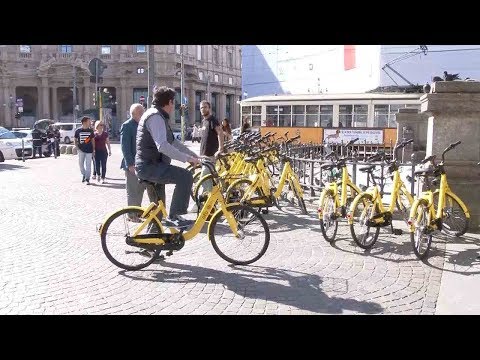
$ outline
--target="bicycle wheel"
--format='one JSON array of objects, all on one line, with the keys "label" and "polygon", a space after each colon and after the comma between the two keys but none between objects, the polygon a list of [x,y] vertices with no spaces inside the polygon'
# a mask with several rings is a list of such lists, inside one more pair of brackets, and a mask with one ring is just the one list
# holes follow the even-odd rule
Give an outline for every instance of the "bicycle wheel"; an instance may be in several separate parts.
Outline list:
[{"label": "bicycle wheel", "polygon": [[237,182],[230,187],[227,191],[225,195],[225,199],[227,203],[238,202],[242,199],[246,192],[248,188],[252,185],[252,181],[248,179],[242,179]]},{"label": "bicycle wheel", "polygon": [[[458,237],[463,235],[467,232],[469,225],[469,218],[467,218],[462,208],[458,202],[454,198],[447,194],[446,194],[444,207],[442,214],[442,231],[445,235]],[[434,200],[435,207],[438,203],[438,193],[434,193]]]},{"label": "bicycle wheel", "polygon": [[234,215],[237,224],[238,232],[238,236],[234,235],[231,229],[223,211],[219,212],[212,218],[209,230],[209,238],[216,253],[226,261],[236,265],[245,265],[253,263],[262,257],[268,248],[270,237],[269,227],[264,219],[256,210],[251,207],[243,205],[231,205],[226,208]]},{"label": "bicycle wheel", "polygon": [[[140,218],[144,210],[140,208],[126,208],[118,211],[110,216],[105,222],[100,234],[101,238],[102,248],[106,256],[112,263],[121,268],[127,270],[138,270],[146,267],[152,263],[158,258],[160,251],[155,245],[139,244],[134,242],[130,237],[145,219]],[[153,233],[159,233],[160,229],[156,218],[140,234]]]},{"label": "bicycle wheel", "polygon": [[335,197],[332,191],[328,191],[325,195],[322,202],[320,206],[322,210],[322,214],[320,218],[320,226],[322,234],[325,240],[331,243],[335,239],[338,227],[338,221],[336,216],[335,201]]},{"label": "bicycle wheel", "polygon": [[431,233],[427,233],[428,229],[428,203],[423,199],[419,201],[414,213],[413,226],[414,230],[410,233],[410,237],[414,252],[416,256],[420,259],[422,259],[426,257],[429,251],[431,245],[432,239]]},{"label": "bicycle wheel", "polygon": [[380,230],[378,226],[373,228],[368,225],[368,221],[377,213],[376,208],[376,204],[374,203],[370,194],[362,194],[351,213],[353,222],[350,226],[351,234],[353,239],[358,246],[364,249],[370,249],[374,245],[378,238]]},{"label": "bicycle wheel", "polygon": [[198,187],[197,184],[200,179],[201,171],[197,171],[193,176],[193,181],[192,188],[190,193],[192,200],[196,201],[195,190],[199,188]]},{"label": "bicycle wheel", "polygon": [[298,205],[303,215],[307,215],[308,213],[306,207],[305,202],[303,198],[298,191],[296,186],[295,185],[294,181],[297,181],[295,180],[290,180],[290,186],[294,194],[294,195],[297,200]]},{"label": "bicycle wheel", "polygon": [[396,207],[399,212],[401,213],[402,219],[406,222],[407,222],[409,218],[411,205],[407,197],[402,190],[400,190],[398,195],[396,199],[395,198],[396,203]]}]

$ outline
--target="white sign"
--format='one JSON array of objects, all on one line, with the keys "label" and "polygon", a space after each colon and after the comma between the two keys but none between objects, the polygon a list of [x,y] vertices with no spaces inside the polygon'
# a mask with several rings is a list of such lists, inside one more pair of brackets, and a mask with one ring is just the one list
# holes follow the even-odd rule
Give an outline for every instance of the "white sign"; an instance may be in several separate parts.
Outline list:
[{"label": "white sign", "polygon": [[353,139],[360,138],[355,144],[383,144],[383,130],[381,129],[328,129],[324,129],[323,134],[323,142],[329,144],[346,143]]}]

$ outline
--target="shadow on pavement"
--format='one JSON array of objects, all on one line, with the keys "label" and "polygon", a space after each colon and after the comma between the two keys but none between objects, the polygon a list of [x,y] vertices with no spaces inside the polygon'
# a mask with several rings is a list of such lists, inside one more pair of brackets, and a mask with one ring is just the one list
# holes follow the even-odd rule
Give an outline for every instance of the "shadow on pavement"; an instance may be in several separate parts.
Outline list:
[{"label": "shadow on pavement", "polygon": [[133,279],[145,281],[159,281],[169,283],[191,283],[218,284],[246,298],[266,300],[290,306],[299,309],[315,313],[342,314],[344,310],[368,314],[377,314],[383,311],[382,306],[378,303],[338,297],[331,297],[326,294],[323,289],[344,293],[348,293],[348,281],[340,278],[322,278],[317,275],[304,273],[296,271],[257,266],[232,266],[232,272],[225,272],[208,268],[183,264],[176,264],[163,261],[159,263],[166,271],[153,271],[153,278],[136,277],[133,272],[119,271],[122,275]]},{"label": "shadow on pavement", "polygon": [[7,170],[16,170],[26,168],[25,166],[12,164],[0,163],[0,171]]}]

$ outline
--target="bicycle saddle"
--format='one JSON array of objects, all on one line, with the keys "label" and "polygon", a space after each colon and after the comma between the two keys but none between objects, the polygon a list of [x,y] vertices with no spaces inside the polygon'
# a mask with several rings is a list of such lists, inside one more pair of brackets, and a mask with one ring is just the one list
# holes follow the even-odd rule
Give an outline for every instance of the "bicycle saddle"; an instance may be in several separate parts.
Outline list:
[{"label": "bicycle saddle", "polygon": [[371,172],[375,169],[376,165],[371,165],[366,167],[360,168],[358,169],[362,172]]}]

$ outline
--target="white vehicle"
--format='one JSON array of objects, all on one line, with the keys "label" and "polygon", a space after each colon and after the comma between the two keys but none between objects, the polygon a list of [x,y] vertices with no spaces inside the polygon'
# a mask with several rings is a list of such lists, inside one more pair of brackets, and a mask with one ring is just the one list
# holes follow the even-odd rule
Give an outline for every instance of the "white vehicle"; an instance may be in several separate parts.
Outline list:
[{"label": "white vehicle", "polygon": [[236,129],[232,129],[232,136],[233,140],[236,140],[239,136],[241,133],[241,128],[234,128]]},{"label": "white vehicle", "polygon": [[[0,127],[0,163],[6,160],[17,159],[22,159],[22,139],[19,138],[13,133],[4,127]],[[33,153],[33,149],[31,140],[23,140],[24,153],[25,157],[31,157]]]},{"label": "white vehicle", "polygon": [[78,127],[81,127],[81,123],[65,123],[59,122],[54,124],[54,126],[58,128],[60,133],[60,142],[64,142],[65,144],[69,144],[73,142],[75,132]]}]

